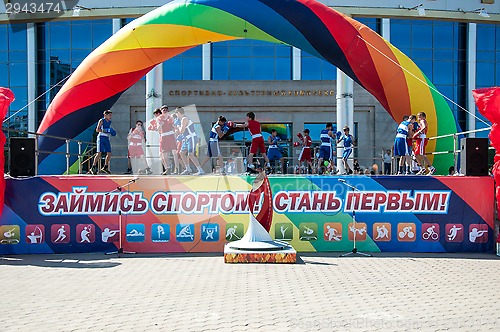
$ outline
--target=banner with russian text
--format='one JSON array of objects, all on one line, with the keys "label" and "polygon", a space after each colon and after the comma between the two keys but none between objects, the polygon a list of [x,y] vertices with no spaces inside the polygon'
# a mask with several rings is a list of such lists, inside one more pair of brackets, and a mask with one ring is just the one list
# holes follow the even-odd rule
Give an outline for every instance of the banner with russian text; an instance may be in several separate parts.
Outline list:
[{"label": "banner with russian text", "polygon": [[[117,190],[133,178],[122,176],[45,176],[26,179],[7,179],[4,212],[0,221],[0,254],[99,252],[116,250],[121,235],[124,249],[144,253],[203,252],[222,252],[225,242],[239,240],[247,229],[249,209],[247,198],[255,177],[245,176],[231,176],[173,177],[145,176]],[[277,176],[269,178],[272,192],[273,217],[270,233],[273,238],[290,242],[298,252],[351,251],[355,234],[359,251],[428,252],[484,252],[493,250],[493,220],[494,198],[493,179],[489,177],[345,176],[340,178],[331,176]],[[356,187],[356,191],[341,183],[339,178]],[[253,212],[258,215],[260,203],[257,199]],[[122,229],[118,226],[121,213]],[[352,223],[355,214],[356,228]]]}]

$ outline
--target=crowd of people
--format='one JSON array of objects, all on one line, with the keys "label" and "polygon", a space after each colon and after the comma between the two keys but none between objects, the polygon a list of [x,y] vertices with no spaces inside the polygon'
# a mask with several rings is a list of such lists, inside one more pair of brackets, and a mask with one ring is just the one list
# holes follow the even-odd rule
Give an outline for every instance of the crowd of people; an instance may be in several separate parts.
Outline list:
[{"label": "crowd of people", "polygon": [[[252,137],[248,155],[246,159],[247,172],[256,172],[260,166],[254,163],[254,157],[260,153],[265,163],[263,168],[271,171],[271,162],[274,167],[273,172],[286,174],[285,159],[280,145],[281,141],[276,130],[272,129],[267,141],[268,145],[267,150],[260,125],[254,112],[247,112],[245,123],[236,123],[229,121],[223,116],[219,116],[211,128],[207,144],[207,154],[200,163],[196,153],[200,140],[192,120],[187,117],[182,107],[177,107],[173,112],[169,112],[168,106],[165,105],[153,111],[154,118],[149,122],[147,129],[158,134],[159,144],[159,158],[161,162],[161,175],[205,175],[203,168],[208,161],[215,162],[215,168],[223,175],[230,170],[233,174],[236,166],[225,162],[218,142],[233,128],[247,129]],[[343,174],[376,174],[379,168],[362,171],[356,158],[351,169],[348,162],[353,150],[355,140],[348,126],[343,127],[341,131],[333,132],[333,123],[327,123],[320,133],[319,138],[320,145],[316,154],[312,150],[313,139],[308,128],[297,134],[298,142],[294,142],[292,146],[301,148],[294,174],[338,174],[336,151],[337,146],[342,146],[343,152],[340,161],[343,167]],[[425,148],[428,140],[426,136],[428,128],[425,112],[421,112],[416,115],[405,116],[397,129],[393,152],[386,150],[382,157],[384,166],[384,174],[390,175],[393,155],[399,159],[397,175],[413,174],[412,157],[419,167],[417,175],[432,174],[436,171],[425,154]],[[126,174],[154,174],[146,158],[146,137],[142,121],[138,119],[127,135],[129,166]],[[98,163],[105,153],[104,166],[99,170],[103,173],[110,174],[109,166],[111,157],[110,136],[115,136],[116,132],[111,126],[112,111],[106,110],[97,125],[97,153],[94,158],[89,173],[98,174]],[[234,161],[234,151],[228,159]]]}]

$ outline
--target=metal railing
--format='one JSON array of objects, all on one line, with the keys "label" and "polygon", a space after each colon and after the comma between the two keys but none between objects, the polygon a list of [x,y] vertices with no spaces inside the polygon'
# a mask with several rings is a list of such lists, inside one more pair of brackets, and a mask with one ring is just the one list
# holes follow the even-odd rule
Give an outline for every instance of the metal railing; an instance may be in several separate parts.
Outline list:
[{"label": "metal railing", "polygon": [[[454,159],[454,169],[457,174],[458,168],[459,170],[458,163],[458,159],[461,152],[460,146],[460,142],[459,140],[460,136],[464,136],[469,134],[474,133],[486,131],[490,131],[492,127],[483,128],[474,130],[459,132],[461,133],[442,135],[434,137],[430,137],[429,140],[434,140],[446,138],[453,137],[454,143],[454,149],[446,151],[440,151],[429,153],[425,153],[428,154],[435,155],[453,153]],[[489,149],[495,149],[490,146]]]},{"label": "metal railing", "polygon": [[[3,128],[4,131],[25,135],[30,135],[37,141],[41,136],[64,141],[65,148],[64,152],[58,151],[48,151],[38,150],[38,146],[36,145],[35,155],[37,159],[40,154],[54,154],[65,155],[66,163],[66,170],[65,174],[70,175],[71,163],[72,158],[75,158],[78,163],[78,169],[77,174],[82,174],[85,169],[90,169],[96,150],[96,144],[97,143],[51,135],[39,134],[35,132],[7,128]],[[380,146],[360,147],[355,145],[350,160],[357,159],[362,171],[368,170],[372,175],[374,171],[379,174],[384,172],[384,168],[383,155],[385,151],[391,150],[391,165],[390,174],[394,174],[397,169],[397,160],[392,154],[392,145],[384,147]],[[220,141],[221,150],[226,162],[232,154],[242,166],[241,172],[245,172],[250,141],[246,140],[241,142],[227,141]],[[460,146],[459,138],[468,134],[491,130],[491,127],[481,129],[466,131],[454,134],[443,135],[429,138],[429,140],[443,139],[453,137],[454,143],[454,149],[447,151],[438,151],[425,153],[429,155],[436,155],[452,153],[454,157],[454,164],[455,170],[458,170],[458,158],[461,151]],[[281,143],[284,152],[285,168],[284,173],[293,173],[298,164],[298,157],[302,147],[293,147],[292,139]],[[313,155],[313,168],[318,168],[316,155],[319,149],[319,142],[314,142],[312,146]],[[198,157],[205,157],[207,145],[198,146],[197,153]],[[113,148],[120,148],[127,151],[128,145],[117,144],[113,144]],[[160,162],[160,157],[159,156],[147,156],[148,159],[156,162]],[[158,144],[146,144],[145,148],[159,148]],[[113,156],[112,159],[128,159],[128,156]],[[335,156],[336,166],[341,162],[341,156]],[[212,158],[211,164],[216,165],[216,158]],[[77,151],[71,148],[75,143],[77,146]],[[334,146],[333,152],[340,150]],[[260,160],[262,156],[256,156],[255,159]],[[280,166],[278,161],[276,167]]]}]

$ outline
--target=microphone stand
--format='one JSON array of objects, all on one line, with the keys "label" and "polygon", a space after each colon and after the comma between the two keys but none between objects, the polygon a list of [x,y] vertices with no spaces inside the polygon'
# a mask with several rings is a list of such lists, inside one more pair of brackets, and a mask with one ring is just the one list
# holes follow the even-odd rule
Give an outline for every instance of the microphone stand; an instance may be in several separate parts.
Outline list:
[{"label": "microphone stand", "polygon": [[[119,233],[119,246],[118,250],[106,253],[104,254],[108,255],[117,254],[119,258],[121,254],[136,254],[136,252],[130,251],[124,251],[123,247],[122,234],[123,229],[122,228],[122,216],[121,205],[119,201],[118,203],[118,211]],[[108,195],[115,192],[119,192],[121,193],[123,189],[138,180],[140,178],[133,178],[125,184],[120,186],[105,194]],[[129,191],[128,189],[125,191]]]},{"label": "microphone stand", "polygon": [[[353,209],[352,216],[354,230],[353,239],[353,249],[349,252],[341,255],[338,257],[345,257],[350,255],[354,255],[356,254],[367,257],[372,257],[372,255],[358,251],[356,245],[356,232],[357,234],[356,224],[355,209]],[[357,191],[362,192],[359,189],[349,184],[343,179],[338,179],[338,181],[342,183],[346,186],[352,189],[353,192]]]}]

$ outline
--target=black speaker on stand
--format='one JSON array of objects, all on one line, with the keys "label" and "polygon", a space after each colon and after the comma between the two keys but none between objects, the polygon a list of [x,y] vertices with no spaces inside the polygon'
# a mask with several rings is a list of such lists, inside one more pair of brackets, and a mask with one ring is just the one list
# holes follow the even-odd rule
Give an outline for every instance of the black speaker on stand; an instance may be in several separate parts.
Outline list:
[{"label": "black speaker on stand", "polygon": [[36,158],[35,154],[36,146],[36,142],[35,138],[13,137],[10,138],[9,163],[9,168],[11,177],[30,176],[36,176]]},{"label": "black speaker on stand", "polygon": [[460,148],[461,152],[460,159],[460,173],[461,173],[467,176],[488,176],[488,138],[462,138],[460,142]]}]

